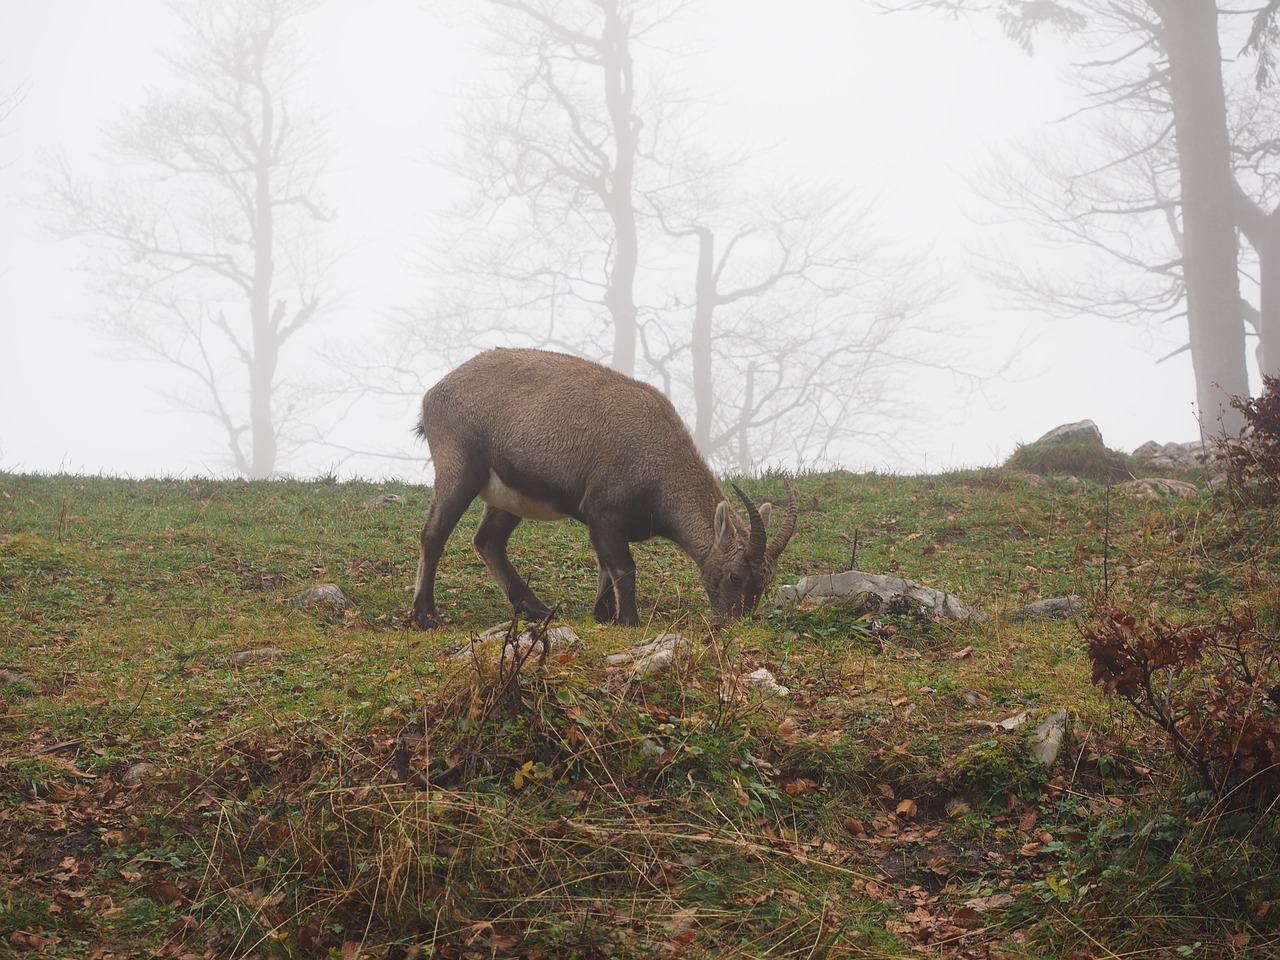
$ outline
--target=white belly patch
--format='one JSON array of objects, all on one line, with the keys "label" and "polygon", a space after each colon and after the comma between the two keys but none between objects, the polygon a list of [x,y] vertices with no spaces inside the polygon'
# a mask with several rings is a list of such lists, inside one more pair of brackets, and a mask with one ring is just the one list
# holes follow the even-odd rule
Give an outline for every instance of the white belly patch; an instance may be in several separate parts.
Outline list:
[{"label": "white belly patch", "polygon": [[567,516],[548,503],[527,497],[503,483],[491,469],[487,483],[478,496],[486,503],[526,519],[545,521],[561,519]]}]

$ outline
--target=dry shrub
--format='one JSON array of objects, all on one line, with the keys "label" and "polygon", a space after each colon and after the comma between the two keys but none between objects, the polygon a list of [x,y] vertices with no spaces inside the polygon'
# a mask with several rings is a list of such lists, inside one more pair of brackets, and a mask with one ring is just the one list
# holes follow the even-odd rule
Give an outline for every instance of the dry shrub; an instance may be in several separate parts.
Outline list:
[{"label": "dry shrub", "polygon": [[1231,405],[1242,413],[1247,424],[1237,438],[1217,441],[1217,456],[1224,463],[1227,479],[1234,489],[1261,503],[1273,503],[1280,499],[1280,378],[1263,375],[1263,394],[1254,398],[1232,398]]},{"label": "dry shrub", "polygon": [[1153,614],[1140,618],[1109,605],[1094,624],[1082,630],[1093,667],[1092,680],[1129,702],[1136,711],[1164,731],[1179,759],[1196,775],[1203,787],[1220,798],[1273,800],[1280,796],[1280,647],[1275,638],[1260,631],[1251,612],[1231,612],[1221,621],[1207,625],[1178,624]]}]

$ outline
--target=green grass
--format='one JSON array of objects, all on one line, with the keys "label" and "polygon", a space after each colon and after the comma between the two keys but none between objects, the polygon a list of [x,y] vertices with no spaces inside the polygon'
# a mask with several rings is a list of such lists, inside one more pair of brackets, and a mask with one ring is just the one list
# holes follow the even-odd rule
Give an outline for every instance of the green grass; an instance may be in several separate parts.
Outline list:
[{"label": "green grass", "polygon": [[[1269,956],[1280,946],[1275,814],[1241,817],[1206,805],[1157,737],[1093,687],[1076,624],[1018,620],[1026,602],[1071,593],[1151,606],[1174,618],[1211,618],[1229,601],[1251,602],[1276,623],[1274,520],[1214,498],[1145,502],[1057,479],[1038,489],[1013,469],[920,477],[834,473],[799,476],[800,529],[781,562],[779,583],[855,565],[951,592],[993,614],[985,624],[945,624],[842,608],[762,610],[750,621],[713,635],[694,564],[663,540],[636,548],[644,627],[626,630],[590,622],[596,572],[584,529],[568,523],[521,526],[511,544],[516,564],[582,639],[514,679],[495,659],[448,656],[508,613],[469,542],[479,511],[472,509],[448,546],[436,592],[447,627],[429,634],[405,628],[427,488],[369,483],[126,480],[0,474],[0,703],[0,952],[17,956],[412,957],[850,957]],[[1037,770],[1020,751],[1024,733],[990,725],[1024,710],[1037,718],[1062,706],[1071,712],[1069,739],[1057,769]],[[666,673],[636,683],[603,658],[667,630],[684,632],[696,645]],[[353,609],[297,609],[289,599],[307,586],[332,581],[354,601]],[[764,665],[792,692],[775,698],[736,681]],[[237,668],[230,655],[268,646],[285,653]],[[370,511],[363,504],[384,491],[409,503]],[[748,480],[751,494],[780,495],[778,481]]]}]

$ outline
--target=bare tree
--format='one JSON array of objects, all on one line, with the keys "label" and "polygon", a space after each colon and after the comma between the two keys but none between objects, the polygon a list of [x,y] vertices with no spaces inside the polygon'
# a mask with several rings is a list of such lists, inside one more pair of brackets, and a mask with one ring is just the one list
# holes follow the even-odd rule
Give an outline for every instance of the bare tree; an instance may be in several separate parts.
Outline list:
[{"label": "bare tree", "polygon": [[673,285],[668,307],[641,322],[645,356],[672,396],[691,398],[693,435],[700,450],[715,463],[747,473],[759,467],[763,459],[786,452],[803,463],[830,459],[842,444],[858,438],[880,448],[895,447],[895,428],[909,412],[900,392],[890,388],[909,368],[930,364],[941,333],[922,324],[921,314],[945,295],[945,285],[922,258],[903,253],[868,226],[874,222],[872,206],[829,184],[784,187],[775,179],[758,182],[742,164],[715,165],[709,175],[693,178],[688,164],[673,189],[655,191],[646,198],[668,235],[683,243],[671,253],[682,260],[688,244],[697,247],[691,285]]},{"label": "bare tree", "polygon": [[76,174],[63,159],[47,185],[57,233],[87,240],[99,254],[92,266],[109,309],[102,320],[107,331],[144,355],[180,369],[195,389],[179,398],[192,409],[213,418],[223,431],[234,468],[248,477],[269,477],[299,444],[299,396],[281,374],[282,353],[322,309],[321,285],[326,267],[319,241],[319,225],[331,218],[318,191],[326,147],[324,125],[290,100],[303,61],[296,28],[319,0],[205,0],[199,4],[175,3],[171,9],[185,36],[184,53],[170,59],[173,81],[116,125],[109,143],[110,157],[130,174],[100,186]]},{"label": "bare tree", "polygon": [[1009,35],[1029,50],[1037,30],[1051,28],[1080,37],[1081,43],[1098,52],[1095,59],[1083,66],[1081,77],[1096,105],[1135,105],[1145,112],[1157,96],[1167,99],[1169,121],[1167,129],[1177,160],[1178,181],[1174,231],[1181,245],[1176,264],[1185,293],[1186,317],[1200,413],[1205,430],[1234,433],[1244,424],[1239,412],[1229,407],[1229,397],[1249,395],[1242,299],[1237,267],[1235,200],[1219,32],[1219,10],[1213,0],[947,0],[915,0],[906,9],[935,8],[957,12],[994,11]]},{"label": "bare tree", "polygon": [[[548,325],[564,324],[564,311],[580,304],[603,306],[608,315],[609,363],[624,374],[634,375],[638,335],[635,287],[639,261],[639,216],[636,177],[661,120],[661,108],[647,77],[638,77],[634,51],[670,22],[689,0],[583,0],[567,3],[556,0],[493,0],[465,8],[485,31],[502,77],[473,89],[466,103],[462,153],[447,166],[470,183],[472,193],[468,221],[517,228],[517,237],[471,253],[475,268],[502,282],[507,300],[528,305],[539,301],[553,312]],[[457,271],[457,251],[452,251],[450,271]],[[555,343],[557,330],[549,329],[547,340]]]},{"label": "bare tree", "polygon": [[[18,108],[26,97],[29,87],[29,83],[21,83],[0,96],[0,124],[4,124]],[[5,135],[6,131],[0,130],[0,138]]]},{"label": "bare tree", "polygon": [[[773,456],[820,461],[853,437],[891,442],[905,411],[902,402],[871,410],[908,365],[928,361],[914,334],[924,308],[940,297],[942,284],[914,257],[877,258],[871,250],[891,246],[874,234],[869,207],[830,187],[801,191],[781,186],[784,178],[757,173],[758,156],[747,149],[707,151],[708,99],[681,86],[671,62],[681,41],[672,27],[693,1],[640,4],[631,0],[492,0],[480,16],[496,66],[490,80],[471,90],[463,108],[462,151],[446,164],[467,190],[452,219],[461,228],[431,253],[432,299],[404,319],[384,379],[413,387],[411,355],[459,360],[476,349],[501,344],[549,347],[606,361],[629,373],[655,377],[690,418],[699,447],[718,467],[750,470]],[[847,415],[855,402],[863,416]]]}]

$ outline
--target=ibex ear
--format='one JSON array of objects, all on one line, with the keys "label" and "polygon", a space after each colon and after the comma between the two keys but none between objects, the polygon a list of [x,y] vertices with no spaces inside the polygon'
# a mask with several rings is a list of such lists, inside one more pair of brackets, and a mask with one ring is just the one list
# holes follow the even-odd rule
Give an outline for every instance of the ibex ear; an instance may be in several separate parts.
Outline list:
[{"label": "ibex ear", "polygon": [[765,502],[760,506],[758,510],[763,524],[767,526],[770,520],[772,506],[770,502]]},{"label": "ibex ear", "polygon": [[721,501],[717,506],[714,518],[715,541],[713,545],[718,545],[724,535],[727,525],[727,515],[728,505],[725,501]]}]

